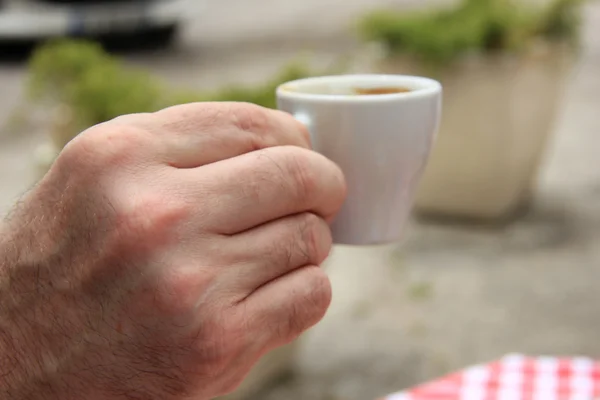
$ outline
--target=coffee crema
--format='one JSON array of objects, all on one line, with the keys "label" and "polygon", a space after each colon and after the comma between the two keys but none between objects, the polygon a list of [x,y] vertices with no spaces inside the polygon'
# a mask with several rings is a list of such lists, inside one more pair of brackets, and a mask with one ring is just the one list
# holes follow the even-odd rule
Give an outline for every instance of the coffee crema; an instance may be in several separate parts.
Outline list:
[{"label": "coffee crema", "polygon": [[357,95],[382,95],[387,94],[404,93],[411,92],[411,89],[403,87],[378,87],[374,88],[353,88],[354,93]]}]

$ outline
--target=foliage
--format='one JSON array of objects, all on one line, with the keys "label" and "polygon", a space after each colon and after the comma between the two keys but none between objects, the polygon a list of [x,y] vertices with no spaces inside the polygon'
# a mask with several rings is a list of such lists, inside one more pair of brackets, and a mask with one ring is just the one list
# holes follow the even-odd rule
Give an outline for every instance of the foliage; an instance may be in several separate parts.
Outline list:
[{"label": "foliage", "polygon": [[[183,90],[170,87],[145,71],[125,65],[116,58],[107,53],[98,45],[90,42],[70,39],[64,39],[46,44],[39,48],[33,56],[30,65],[29,92],[31,100],[45,104],[60,104],[68,107],[73,116],[72,129],[78,132],[86,127],[103,122],[124,114],[156,111],[162,108],[178,104],[202,101],[228,101],[251,102],[265,107],[276,108],[275,92],[278,85],[287,81],[314,75],[306,63],[295,61],[286,66],[275,76],[263,84],[251,86],[231,85],[212,91],[201,91]],[[77,132],[72,132],[71,137]]]},{"label": "foliage", "polygon": [[221,88],[213,92],[206,93],[185,91],[181,92],[176,91],[169,101],[169,105],[201,101],[225,101],[248,102],[260,105],[264,107],[273,108],[277,108],[275,93],[276,89],[281,83],[314,75],[310,68],[305,64],[298,61],[294,61],[286,66],[274,77],[261,85],[251,86],[232,85]]},{"label": "foliage", "polygon": [[87,71],[73,87],[69,104],[80,125],[85,126],[106,121],[125,114],[157,111],[160,107],[160,100],[164,89],[158,81],[144,71],[124,68],[114,62],[109,64],[97,66]]},{"label": "foliage", "polygon": [[105,52],[97,43],[74,40],[57,40],[42,46],[35,52],[30,63],[29,90],[30,98],[35,101],[68,106],[75,119],[74,130],[109,120],[123,114],[154,111],[158,108],[162,94],[165,89],[159,81],[144,71],[122,65],[119,60]]},{"label": "foliage", "polygon": [[102,49],[98,44],[80,41],[68,41],[64,40],[50,42],[36,50],[29,64],[30,79],[29,84],[29,93],[32,98],[41,99],[49,99],[53,101],[66,101],[74,85],[89,71],[98,66],[105,66],[114,62]]},{"label": "foliage", "polygon": [[517,0],[464,0],[455,6],[431,11],[401,12],[386,10],[376,11],[367,15],[360,21],[359,28],[361,35],[366,39],[383,43],[390,54],[404,53],[415,57],[428,64],[443,65],[466,53],[472,52],[515,51],[526,47],[531,41],[541,38],[552,40],[568,40],[575,39],[579,28],[578,9],[581,0],[553,0],[548,6],[541,8],[524,5]]},{"label": "foliage", "polygon": [[583,0],[555,0],[541,15],[537,25],[538,34],[553,40],[567,39],[576,45],[579,38],[581,22],[579,10],[579,6],[583,3]]}]

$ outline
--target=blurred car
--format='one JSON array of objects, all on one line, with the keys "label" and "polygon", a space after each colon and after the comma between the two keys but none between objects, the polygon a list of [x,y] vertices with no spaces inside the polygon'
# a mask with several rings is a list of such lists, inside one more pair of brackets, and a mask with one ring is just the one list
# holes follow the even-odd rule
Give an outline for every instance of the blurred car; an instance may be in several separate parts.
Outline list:
[{"label": "blurred car", "polygon": [[37,40],[63,36],[96,37],[124,34],[155,34],[168,41],[174,36],[186,12],[190,0],[0,0],[0,40]]}]

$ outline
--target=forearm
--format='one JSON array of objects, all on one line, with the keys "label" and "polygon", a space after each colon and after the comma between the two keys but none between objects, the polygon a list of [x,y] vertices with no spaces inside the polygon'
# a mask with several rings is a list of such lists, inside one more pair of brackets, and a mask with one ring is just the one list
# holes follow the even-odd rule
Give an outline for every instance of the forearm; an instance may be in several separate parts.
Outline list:
[{"label": "forearm", "polygon": [[35,292],[30,290],[29,285],[23,278],[19,263],[20,256],[19,246],[25,244],[16,242],[19,231],[8,232],[8,222],[2,222],[0,238],[0,399],[26,399],[31,398],[36,389],[42,371],[39,356],[39,344],[33,336],[36,329],[35,324],[30,320],[32,312],[36,314],[37,305],[34,299]]},{"label": "forearm", "polygon": [[[22,400],[55,399],[69,399],[73,398],[66,389],[67,375],[64,369],[73,353],[67,340],[81,331],[76,324],[64,324],[70,320],[66,307],[63,319],[61,315],[61,296],[53,296],[51,290],[53,283],[49,278],[49,273],[54,266],[51,254],[46,254],[34,236],[39,233],[42,237],[49,235],[39,225],[33,226],[33,218],[25,223],[22,217],[16,217],[20,210],[16,210],[10,220],[1,222],[0,231],[0,399]],[[89,398],[84,395],[77,398]],[[77,382],[70,382],[71,387]]]},{"label": "forearm", "polygon": [[16,295],[24,290],[18,288],[21,284],[16,280],[14,271],[18,260],[18,255],[15,251],[14,235],[10,235],[6,228],[7,223],[3,222],[0,237],[0,399],[25,398],[22,392],[24,388],[32,385],[28,373],[32,372],[29,365],[31,357],[27,352],[25,343],[30,341],[31,330],[22,325],[25,320],[20,314],[23,310],[23,305],[26,305],[29,301],[24,302]]},{"label": "forearm", "polygon": [[[27,203],[16,209],[0,228],[0,400],[106,400],[131,398],[126,394],[140,391],[134,377],[123,379],[136,370],[119,358],[124,356],[111,347],[117,326],[116,318],[111,312],[111,298],[122,293],[108,282],[119,277],[114,271],[96,276],[89,274],[91,264],[110,261],[104,259],[115,256],[110,252],[103,254],[101,245],[91,250],[87,241],[96,234],[105,234],[110,231],[110,219],[103,213],[96,232],[87,232],[76,229],[76,222],[81,223],[88,215],[67,214],[61,220],[34,198],[29,198]],[[69,206],[58,201],[52,203],[52,208]]]}]

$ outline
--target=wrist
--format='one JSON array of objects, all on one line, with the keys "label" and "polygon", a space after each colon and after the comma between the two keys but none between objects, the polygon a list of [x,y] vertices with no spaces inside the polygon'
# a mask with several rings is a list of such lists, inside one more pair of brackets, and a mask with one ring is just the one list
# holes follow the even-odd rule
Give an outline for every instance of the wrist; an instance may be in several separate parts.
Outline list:
[{"label": "wrist", "polygon": [[0,399],[19,398],[15,395],[15,391],[23,374],[23,364],[24,360],[27,356],[18,351],[19,343],[23,343],[23,337],[18,334],[20,322],[15,314],[14,306],[15,300],[14,298],[15,282],[13,282],[13,270],[17,256],[12,245],[12,240],[6,228],[7,223],[3,222],[0,227]]},{"label": "wrist", "polygon": [[10,223],[3,221],[0,225],[0,399],[24,399],[22,391],[23,383],[27,381],[27,373],[31,358],[27,351],[29,347],[29,334],[30,330],[23,326],[24,320],[21,314],[23,304],[30,302],[19,294],[26,291],[21,287],[22,283],[18,277],[17,265],[20,257],[18,247],[15,243],[16,231],[9,231]]},{"label": "wrist", "polygon": [[[33,225],[36,218],[23,219],[22,210],[16,210],[9,220],[0,223],[0,400],[37,400],[72,399],[61,387],[61,382],[66,382],[60,370],[61,365],[59,353],[67,347],[64,325],[57,318],[56,306],[59,305],[47,290],[51,284],[48,273],[53,269],[52,258],[36,239],[38,234],[47,235]],[[63,331],[61,340],[61,335],[56,333]]]}]

